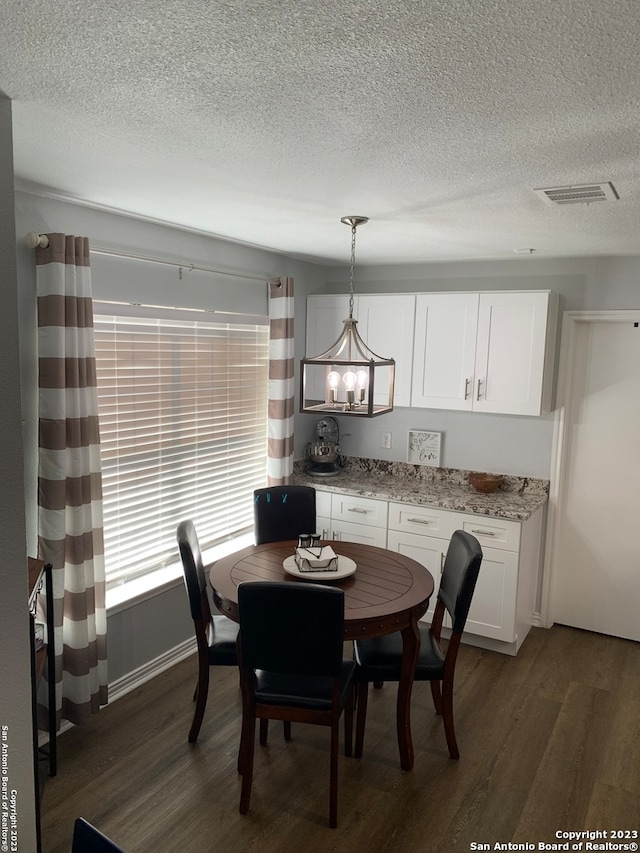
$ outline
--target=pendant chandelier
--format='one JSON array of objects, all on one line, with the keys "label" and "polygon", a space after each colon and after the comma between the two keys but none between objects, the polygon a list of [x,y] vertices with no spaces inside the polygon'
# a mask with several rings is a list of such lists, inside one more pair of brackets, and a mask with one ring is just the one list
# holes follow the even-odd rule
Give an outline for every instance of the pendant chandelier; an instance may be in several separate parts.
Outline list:
[{"label": "pendant chandelier", "polygon": [[[317,356],[302,359],[300,375],[300,412],[328,413],[366,417],[372,417],[392,411],[395,373],[395,360],[380,357],[367,346],[358,333],[357,322],[353,317],[356,232],[357,227],[368,222],[368,218],[360,216],[346,216],[341,218],[341,222],[351,227],[351,250],[349,316],[344,322],[344,328],[340,337],[327,351]],[[323,399],[316,399],[322,393]]]}]

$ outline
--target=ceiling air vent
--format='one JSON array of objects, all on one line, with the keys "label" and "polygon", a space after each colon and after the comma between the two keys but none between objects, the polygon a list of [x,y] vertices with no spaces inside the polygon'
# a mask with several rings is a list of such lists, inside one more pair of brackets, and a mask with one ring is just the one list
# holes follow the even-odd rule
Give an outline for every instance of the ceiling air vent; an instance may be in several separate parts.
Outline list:
[{"label": "ceiling air vent", "polygon": [[541,197],[546,203],[552,205],[589,204],[597,202],[614,201],[619,198],[615,189],[610,182],[581,185],[573,185],[569,186],[533,189],[535,193]]}]

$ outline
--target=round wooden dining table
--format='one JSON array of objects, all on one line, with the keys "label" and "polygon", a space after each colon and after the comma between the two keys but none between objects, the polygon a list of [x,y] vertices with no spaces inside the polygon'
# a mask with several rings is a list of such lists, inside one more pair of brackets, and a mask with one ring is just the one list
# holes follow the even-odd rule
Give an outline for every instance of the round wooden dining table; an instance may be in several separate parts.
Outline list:
[{"label": "round wooden dining table", "polygon": [[[418,621],[425,612],[434,589],[434,580],[429,571],[417,561],[387,549],[363,544],[339,541],[330,543],[337,554],[352,559],[356,565],[355,573],[351,576],[320,581],[342,589],[345,597],[345,640],[380,636],[399,631],[403,638],[403,659],[397,699],[397,731],[401,766],[405,771],[413,768],[414,758],[410,721],[411,695],[420,642]],[[242,582],[259,581],[319,582],[312,571],[303,577],[293,576],[284,569],[283,562],[294,554],[297,542],[287,541],[250,546],[217,561],[210,568],[209,578],[216,606],[231,619],[238,622],[237,588]]]}]

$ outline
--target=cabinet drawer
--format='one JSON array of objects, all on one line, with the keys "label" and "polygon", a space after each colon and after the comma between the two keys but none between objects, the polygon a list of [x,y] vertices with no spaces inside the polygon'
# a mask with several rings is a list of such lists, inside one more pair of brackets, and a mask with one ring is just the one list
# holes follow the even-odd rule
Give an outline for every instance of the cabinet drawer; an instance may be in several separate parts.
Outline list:
[{"label": "cabinet drawer", "polygon": [[442,510],[424,506],[414,506],[406,504],[391,502],[389,506],[389,529],[442,538],[449,539],[454,528],[452,522],[452,513],[446,510]]},{"label": "cabinet drawer", "polygon": [[387,527],[387,502],[369,498],[337,494],[333,493],[332,498],[332,509],[331,516],[333,520],[339,520],[353,523],[385,528]]},{"label": "cabinet drawer", "polygon": [[461,529],[475,536],[483,547],[488,547],[515,552],[519,551],[521,526],[520,522],[499,519],[483,516],[452,513],[452,519],[453,529]]}]

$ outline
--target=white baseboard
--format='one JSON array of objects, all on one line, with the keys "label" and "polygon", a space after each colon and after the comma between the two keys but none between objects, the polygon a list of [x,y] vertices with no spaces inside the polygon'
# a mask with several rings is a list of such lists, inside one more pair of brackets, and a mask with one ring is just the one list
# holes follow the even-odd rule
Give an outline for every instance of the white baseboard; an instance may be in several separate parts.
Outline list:
[{"label": "white baseboard", "polygon": [[109,703],[117,700],[164,671],[195,653],[197,649],[195,636],[176,646],[159,656],[109,684]]},{"label": "white baseboard", "polygon": [[[109,704],[117,700],[174,665],[194,654],[197,650],[195,637],[187,640],[109,684],[108,689],[108,698]],[[48,732],[40,731],[38,738],[39,748],[49,743]],[[62,720],[58,735],[63,734],[75,725],[67,720]]]}]

